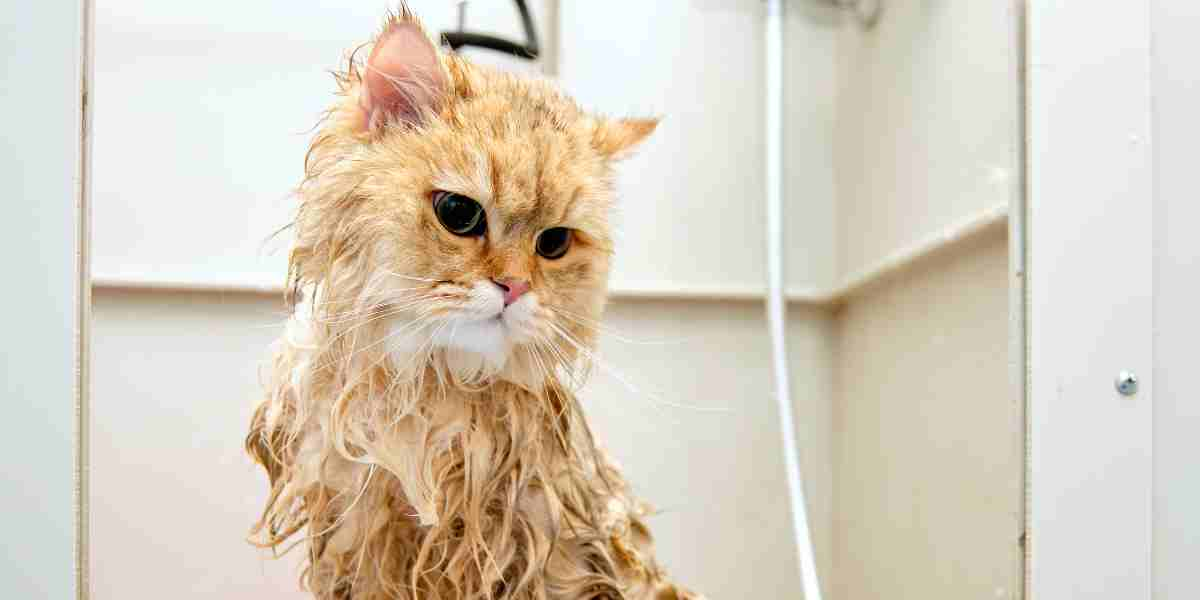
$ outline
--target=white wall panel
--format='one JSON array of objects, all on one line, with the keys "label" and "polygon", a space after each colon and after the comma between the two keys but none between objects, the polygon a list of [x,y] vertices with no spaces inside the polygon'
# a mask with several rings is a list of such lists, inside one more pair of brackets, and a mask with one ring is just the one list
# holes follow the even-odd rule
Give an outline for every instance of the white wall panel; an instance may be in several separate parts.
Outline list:
[{"label": "white wall panel", "polygon": [[280,333],[282,301],[253,296],[163,294],[131,295],[97,292],[94,298],[91,531],[92,600],[138,600],[155,598],[245,600],[265,598],[299,600],[306,597],[298,591],[300,551],[279,562],[273,561],[246,541],[250,528],[261,512],[268,491],[265,476],[245,454],[242,444],[255,401],[260,398],[259,371],[266,363],[268,346]]},{"label": "white wall panel", "polygon": [[[1153,366],[1153,184],[1151,122],[1149,5],[1142,3],[1046,3],[1030,3],[1028,64],[1029,348],[1030,490],[1032,497],[1028,519],[1030,547],[1029,580],[1033,598],[1141,599],[1151,596],[1152,480],[1154,381]],[[1132,398],[1118,394],[1113,382],[1123,369],[1140,375],[1140,390]]]},{"label": "white wall panel", "polygon": [[0,306],[5,316],[0,354],[0,399],[4,407],[4,432],[0,439],[0,457],[4,465],[0,483],[0,527],[5,532],[0,543],[0,595],[10,598],[67,598],[75,596],[74,444],[77,352],[76,326],[79,314],[78,240],[81,145],[81,3],[74,0],[0,3],[0,113],[5,116],[4,133],[0,137],[0,180],[3,184],[0,224],[0,272],[4,273]]},{"label": "white wall panel", "polygon": [[839,110],[836,89],[838,79],[836,54],[841,18],[841,10],[815,2],[794,0],[785,3],[784,58],[784,140],[783,150],[784,170],[785,276],[790,290],[810,289],[829,290],[840,283],[835,270],[838,229],[836,218],[835,155],[835,131]]},{"label": "white wall panel", "polygon": [[1197,344],[1200,335],[1200,238],[1195,234],[1200,221],[1196,182],[1196,140],[1200,138],[1200,121],[1195,110],[1200,104],[1200,77],[1195,66],[1200,47],[1196,32],[1200,27],[1200,6],[1188,1],[1162,0],[1152,3],[1154,143],[1155,174],[1153,203],[1142,203],[1140,210],[1153,210],[1154,251],[1153,402],[1153,599],[1166,600],[1200,597],[1200,581],[1195,571],[1200,551],[1200,479],[1196,461],[1200,453],[1200,404],[1196,380]]},{"label": "white wall panel", "polygon": [[560,78],[565,88],[586,106],[611,114],[659,114],[665,117],[655,135],[621,168],[621,235],[615,266],[613,288],[669,286],[764,290],[763,227],[763,115],[762,6],[757,0],[724,0],[647,2],[634,0],[600,2],[563,2],[560,8],[561,37]]}]

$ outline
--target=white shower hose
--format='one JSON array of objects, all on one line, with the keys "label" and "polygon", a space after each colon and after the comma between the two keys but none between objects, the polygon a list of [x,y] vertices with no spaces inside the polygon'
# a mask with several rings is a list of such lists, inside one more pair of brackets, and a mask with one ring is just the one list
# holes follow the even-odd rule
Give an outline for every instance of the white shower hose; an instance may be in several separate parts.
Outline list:
[{"label": "white shower hose", "polygon": [[786,307],[783,276],[782,178],[783,92],[783,13],[782,0],[766,0],[765,41],[766,73],[765,152],[767,273],[768,277],[767,313],[772,346],[773,366],[784,457],[791,503],[793,529],[804,600],[822,600],[809,523],[791,399],[785,332]]}]

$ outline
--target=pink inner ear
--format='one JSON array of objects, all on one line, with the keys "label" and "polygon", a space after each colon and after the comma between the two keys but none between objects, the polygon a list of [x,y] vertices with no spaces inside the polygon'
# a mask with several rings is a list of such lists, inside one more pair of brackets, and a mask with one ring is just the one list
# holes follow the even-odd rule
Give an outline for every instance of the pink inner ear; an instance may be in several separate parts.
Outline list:
[{"label": "pink inner ear", "polygon": [[392,119],[413,123],[419,119],[422,108],[431,107],[441,99],[445,85],[436,50],[419,26],[410,22],[392,22],[379,37],[368,59],[359,100],[363,115],[364,128],[373,129]]}]

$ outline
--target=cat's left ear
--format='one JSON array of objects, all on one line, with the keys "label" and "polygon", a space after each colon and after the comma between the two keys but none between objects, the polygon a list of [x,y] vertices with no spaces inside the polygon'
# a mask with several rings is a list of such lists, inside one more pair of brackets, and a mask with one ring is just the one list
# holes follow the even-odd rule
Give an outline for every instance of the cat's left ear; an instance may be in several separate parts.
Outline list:
[{"label": "cat's left ear", "polygon": [[593,133],[593,144],[600,153],[611,159],[621,159],[627,157],[633,149],[651,134],[657,128],[660,118],[622,118],[624,119],[604,120],[598,122]]},{"label": "cat's left ear", "polygon": [[361,113],[361,130],[373,133],[389,122],[418,123],[426,110],[435,110],[447,93],[447,77],[435,46],[426,33],[419,20],[402,4],[400,14],[388,18],[376,41],[365,66],[357,105]]}]

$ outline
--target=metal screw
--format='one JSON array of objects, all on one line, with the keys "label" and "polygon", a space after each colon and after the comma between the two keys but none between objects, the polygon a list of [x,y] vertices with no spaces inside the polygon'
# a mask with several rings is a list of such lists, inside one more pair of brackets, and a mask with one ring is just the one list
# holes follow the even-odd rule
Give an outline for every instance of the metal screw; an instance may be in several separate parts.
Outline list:
[{"label": "metal screw", "polygon": [[1138,378],[1133,372],[1127,371],[1121,371],[1118,375],[1115,382],[1115,386],[1118,392],[1125,396],[1131,396],[1137,393],[1138,389]]}]

